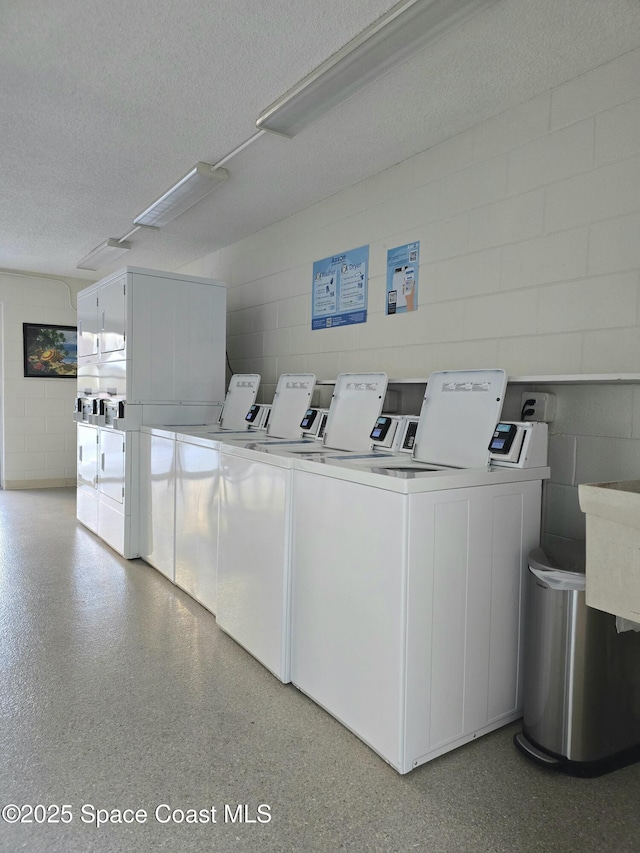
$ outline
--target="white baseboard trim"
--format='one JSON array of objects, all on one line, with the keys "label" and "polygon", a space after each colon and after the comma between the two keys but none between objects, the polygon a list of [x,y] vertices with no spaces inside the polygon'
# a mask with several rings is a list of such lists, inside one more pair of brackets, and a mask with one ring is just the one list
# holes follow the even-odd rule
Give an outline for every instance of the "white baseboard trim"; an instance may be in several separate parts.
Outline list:
[{"label": "white baseboard trim", "polygon": [[13,480],[5,480],[4,485],[4,490],[33,489],[58,488],[75,486],[77,482],[75,478],[58,478],[54,479]]}]

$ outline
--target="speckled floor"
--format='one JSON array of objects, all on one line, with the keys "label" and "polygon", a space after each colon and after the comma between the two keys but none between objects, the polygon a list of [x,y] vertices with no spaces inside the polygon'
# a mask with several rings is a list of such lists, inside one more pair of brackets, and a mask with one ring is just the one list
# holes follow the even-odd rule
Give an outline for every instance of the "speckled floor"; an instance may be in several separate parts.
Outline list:
[{"label": "speckled floor", "polygon": [[640,834],[640,764],[590,781],[572,778],[534,767],[512,748],[513,724],[401,777],[345,729],[291,686],[283,686],[218,628],[212,616],[143,562],[123,560],[75,521],[75,492],[63,490],[0,492],[0,805],[6,807],[0,822],[0,852],[85,853],[89,851],[355,851],[410,851],[483,853],[505,851],[638,851]]}]

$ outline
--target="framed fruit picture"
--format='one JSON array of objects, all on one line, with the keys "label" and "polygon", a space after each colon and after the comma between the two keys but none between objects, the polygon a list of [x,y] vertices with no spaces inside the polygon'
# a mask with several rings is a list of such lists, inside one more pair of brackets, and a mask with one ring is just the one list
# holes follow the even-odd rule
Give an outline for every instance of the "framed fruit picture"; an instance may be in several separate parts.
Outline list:
[{"label": "framed fruit picture", "polygon": [[73,326],[46,324],[23,323],[24,371],[24,377],[53,378],[68,378],[75,379],[77,375],[77,328]]}]

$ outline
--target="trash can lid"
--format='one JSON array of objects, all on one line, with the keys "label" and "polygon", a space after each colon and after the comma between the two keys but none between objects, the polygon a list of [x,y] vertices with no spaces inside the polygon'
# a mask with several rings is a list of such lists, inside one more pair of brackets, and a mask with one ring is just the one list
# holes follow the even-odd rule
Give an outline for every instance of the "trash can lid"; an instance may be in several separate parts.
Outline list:
[{"label": "trash can lid", "polygon": [[586,559],[584,541],[568,540],[549,547],[537,547],[530,552],[528,560],[529,567],[541,571],[559,571],[577,574],[584,574]]}]

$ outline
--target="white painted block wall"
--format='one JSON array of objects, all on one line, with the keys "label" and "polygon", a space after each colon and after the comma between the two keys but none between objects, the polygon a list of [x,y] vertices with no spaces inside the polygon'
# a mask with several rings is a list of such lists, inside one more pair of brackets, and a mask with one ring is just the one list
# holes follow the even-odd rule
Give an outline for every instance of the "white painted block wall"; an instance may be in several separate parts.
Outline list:
[{"label": "white painted block wall", "polygon": [[[640,387],[629,384],[577,385],[532,385],[529,389],[555,393],[557,400],[555,420],[549,427],[549,464],[551,468],[551,478],[544,488],[543,525],[545,541],[552,544],[557,539],[585,539],[585,517],[580,509],[578,499],[578,484],[633,479],[640,479]],[[518,419],[522,394],[528,387],[516,385],[509,388],[504,411],[505,419]]]},{"label": "white painted block wall", "polygon": [[74,485],[76,481],[76,429],[71,417],[76,393],[76,380],[25,378],[23,367],[23,322],[76,325],[75,295],[81,282],[66,283],[61,280],[4,272],[0,272],[0,309],[2,313],[0,332],[2,343],[2,385],[1,402],[4,424],[0,470],[3,489]]},{"label": "white painted block wall", "polygon": [[[306,370],[328,379],[343,371],[384,370],[392,377],[426,376],[435,369],[500,366],[513,375],[640,372],[640,50],[635,50],[514,108],[248,238],[199,260],[182,271],[229,281],[228,347],[232,369],[262,374],[261,398],[269,401],[280,373]],[[552,446],[553,471],[547,509],[547,528],[560,535],[579,536],[583,529],[575,511],[575,482],[618,476],[640,477],[640,418],[637,388],[555,388],[564,420],[555,425]],[[370,244],[369,315],[367,324],[312,332],[309,325],[312,261],[365,244]],[[385,317],[386,249],[417,240],[422,244],[418,312]]]}]

